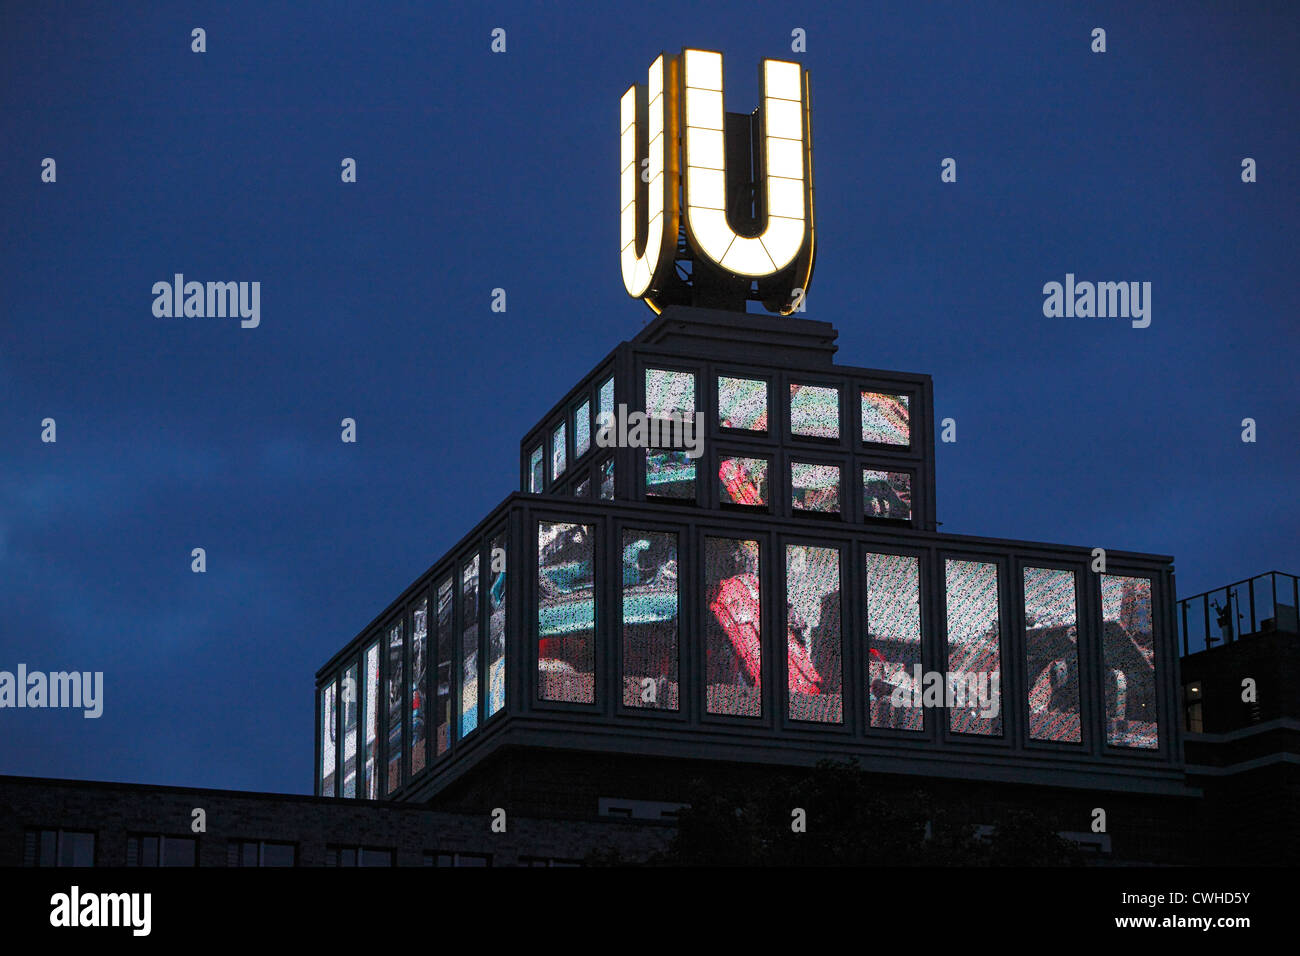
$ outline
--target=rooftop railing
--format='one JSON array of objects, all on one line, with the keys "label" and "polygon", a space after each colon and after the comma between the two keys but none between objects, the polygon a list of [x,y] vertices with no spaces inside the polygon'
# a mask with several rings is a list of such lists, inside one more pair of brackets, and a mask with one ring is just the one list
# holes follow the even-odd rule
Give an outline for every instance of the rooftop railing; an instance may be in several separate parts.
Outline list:
[{"label": "rooftop railing", "polygon": [[1183,655],[1226,644],[1245,636],[1276,632],[1298,634],[1297,609],[1300,605],[1300,579],[1293,575],[1272,571],[1178,601],[1177,608],[1178,625]]}]

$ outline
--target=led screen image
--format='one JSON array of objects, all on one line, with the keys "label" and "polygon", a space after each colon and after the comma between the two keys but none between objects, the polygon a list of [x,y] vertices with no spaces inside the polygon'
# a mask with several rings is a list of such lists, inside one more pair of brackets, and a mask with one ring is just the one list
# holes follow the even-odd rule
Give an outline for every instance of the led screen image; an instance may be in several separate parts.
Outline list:
[{"label": "led screen image", "polygon": [[479,679],[478,675],[480,623],[479,608],[479,586],[481,555],[476,555],[461,568],[461,650],[460,736],[464,737],[476,729],[479,722]]},{"label": "led screen image", "polygon": [[357,796],[358,718],[358,668],[355,663],[346,670],[340,689],[343,740],[342,797],[353,798]]},{"label": "led screen image", "polygon": [[792,719],[839,724],[843,719],[842,671],[840,554],[839,549],[788,544],[786,555],[787,658],[788,716]]},{"label": "led screen image", "polygon": [[567,466],[566,426],[562,423],[553,431],[551,440],[552,450],[552,480],[558,478],[565,470]]},{"label": "led screen image", "polygon": [[1000,627],[998,570],[996,564],[974,561],[946,559],[948,683],[957,682],[954,691],[958,696],[956,704],[948,708],[950,730],[956,733],[998,735],[1002,733],[1000,653]]},{"label": "led screen image", "polygon": [[427,760],[427,746],[428,722],[426,685],[428,622],[428,597],[419,602],[412,611],[412,637],[410,655],[409,693],[411,714],[411,773],[416,774],[425,767]]},{"label": "led screen image", "polygon": [[605,461],[600,467],[600,498],[603,500],[613,500],[615,488],[614,483],[614,461],[612,458]]},{"label": "led screen image", "polygon": [[574,451],[575,459],[579,458],[590,449],[591,435],[590,401],[584,401],[575,412],[574,423]]},{"label": "led screen image", "polygon": [[622,662],[624,706],[677,711],[679,707],[678,664],[679,595],[677,534],[625,529],[622,536]]},{"label": "led screen image", "polygon": [[768,426],[768,385],[766,381],[718,376],[718,397],[719,423],[720,427],[765,432]]},{"label": "led screen image", "polygon": [[840,470],[838,466],[791,462],[791,481],[792,507],[799,511],[827,513],[838,513],[840,509]]},{"label": "led screen image", "polygon": [[910,520],[912,516],[911,497],[911,475],[907,472],[893,472],[863,469],[864,513],[866,517],[905,520]]},{"label": "led screen image", "polygon": [[650,496],[693,500],[695,496],[695,488],[696,460],[690,459],[685,451],[656,451],[647,449],[645,453],[646,457],[646,494]]},{"label": "led screen image", "polygon": [[529,490],[533,493],[542,493],[544,486],[544,471],[543,448],[539,445],[532,453],[530,459],[530,481]]},{"label": "led screen image", "polygon": [[363,688],[362,709],[364,732],[364,749],[362,795],[364,799],[377,799],[379,795],[377,762],[378,756],[378,721],[380,704],[378,672],[379,668],[379,646],[377,642],[369,647],[365,654],[365,678]]},{"label": "led screen image", "polygon": [[693,373],[656,369],[646,369],[646,414],[652,417],[666,417],[674,414],[683,415],[695,415],[695,378]]},{"label": "led screen image", "polygon": [[791,384],[790,413],[791,433],[796,436],[832,439],[839,439],[839,389],[832,387]]},{"label": "led screen image", "polygon": [[1027,567],[1024,571],[1026,682],[1028,689],[1029,732],[1031,739],[1081,743],[1076,582],[1074,572],[1067,570]]},{"label": "led screen image", "polygon": [[1107,724],[1107,743],[1112,746],[1153,749],[1159,745],[1154,659],[1151,582],[1146,578],[1102,574],[1101,578],[1103,679]]},{"label": "led screen image", "polygon": [[769,504],[768,482],[769,462],[765,458],[723,457],[719,464],[719,498],[720,502],[754,506],[765,506]]},{"label": "led screen image", "polygon": [[862,430],[863,442],[897,446],[908,446],[910,442],[909,397],[905,395],[861,391]]},{"label": "led screen image", "polygon": [[437,598],[436,718],[435,755],[440,756],[448,752],[451,746],[453,705],[455,639],[453,618],[455,589],[453,576],[447,576],[438,587]]},{"label": "led screen image", "polygon": [[741,716],[761,716],[761,613],[758,541],[707,537],[705,541],[706,706],[708,713]]},{"label": "led screen image", "polygon": [[867,553],[865,563],[865,583],[870,722],[872,727],[917,731],[924,730],[924,709],[916,704],[920,688],[916,678],[921,662],[921,639],[919,558],[902,555]]},{"label": "led screen image", "polygon": [[321,726],[320,730],[321,748],[320,777],[320,796],[335,796],[337,737],[337,713],[336,708],[337,682],[331,681],[321,692]]},{"label": "led screen image", "polygon": [[612,377],[603,382],[599,390],[596,424],[598,429],[614,415],[614,381]]},{"label": "led screen image", "polygon": [[595,548],[592,525],[543,522],[538,523],[538,694],[542,700],[594,703],[594,676],[595,610],[594,568]]},{"label": "led screen image", "polygon": [[405,692],[403,673],[403,628],[400,622],[389,629],[387,644],[388,657],[385,701],[386,723],[388,736],[386,794],[398,788],[401,784],[403,719],[403,703]]},{"label": "led screen image", "polygon": [[489,618],[488,641],[488,697],[487,716],[491,716],[501,710],[505,702],[506,626],[506,576],[507,558],[505,534],[500,534],[491,540],[489,564],[491,584],[488,591]]}]

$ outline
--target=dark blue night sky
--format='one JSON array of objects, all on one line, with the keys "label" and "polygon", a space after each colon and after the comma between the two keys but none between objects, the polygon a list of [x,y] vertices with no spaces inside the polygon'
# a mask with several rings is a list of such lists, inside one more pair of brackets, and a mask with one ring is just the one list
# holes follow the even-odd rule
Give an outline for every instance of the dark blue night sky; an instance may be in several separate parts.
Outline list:
[{"label": "dark blue night sky", "polygon": [[[1184,596],[1270,569],[1300,572],[1296,245],[1300,6],[1293,3],[997,3],[352,4],[3,4],[0,29],[0,669],[104,671],[104,716],[89,721],[73,710],[0,710],[0,772],[180,785],[311,792],[314,670],[517,485],[519,438],[566,388],[652,315],[623,291],[618,268],[618,100],[660,50],[693,45],[725,51],[729,109],[756,105],[758,59],[790,56],[790,30],[805,28],[812,91],[819,257],[806,315],[837,325],[842,363],[933,374],[937,416],[956,419],[958,442],[937,446],[938,508],[944,531],[1173,554]],[[261,323],[153,316],[151,286],[180,272],[193,279],[260,281]],[[1070,272],[1082,279],[1152,282],[1152,322],[1044,317],[1042,286]],[[940,183],[940,160],[958,159],[958,183]],[[340,183],[341,158],[357,159],[358,183]],[[358,443],[340,442],[342,418],[357,419]],[[190,572],[193,547],[207,549],[207,574]],[[507,53],[489,51],[492,28],[507,29]],[[1258,183],[1241,182],[1242,157],[1258,161]],[[1090,31],[1107,29],[1107,53],[1090,52]],[[189,51],[193,27],[207,30],[207,53]],[[1258,421],[1258,443],[1239,440],[1244,417]],[[57,183],[40,182],[42,158],[57,160]],[[57,420],[57,444],[41,443],[42,419]],[[507,289],[508,312],[490,311],[495,287]]]}]

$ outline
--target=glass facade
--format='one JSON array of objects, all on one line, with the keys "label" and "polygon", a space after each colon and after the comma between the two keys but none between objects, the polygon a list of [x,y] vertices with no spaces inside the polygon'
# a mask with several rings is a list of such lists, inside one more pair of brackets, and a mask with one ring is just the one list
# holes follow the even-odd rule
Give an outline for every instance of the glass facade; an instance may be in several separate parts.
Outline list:
[{"label": "glass facade", "polygon": [[386,677],[387,773],[384,793],[388,794],[400,787],[402,780],[403,734],[403,706],[406,690],[403,673],[404,653],[403,624],[399,621],[389,629],[387,644],[388,652]]},{"label": "glass facade", "polygon": [[479,584],[481,555],[475,555],[470,561],[463,565],[461,573],[461,658],[460,736],[464,737],[476,729],[479,722],[479,655],[480,637]]},{"label": "glass facade", "polygon": [[320,698],[321,725],[320,730],[321,749],[320,760],[320,796],[336,796],[336,759],[337,747],[336,730],[338,717],[336,707],[337,683],[332,680],[321,693]]},{"label": "glass facade", "polygon": [[562,423],[553,431],[551,440],[552,458],[552,480],[557,479],[563,474],[567,466],[567,451],[566,426]]},{"label": "glass facade", "polygon": [[915,731],[924,730],[924,709],[919,698],[921,688],[922,638],[921,628],[919,559],[903,555],[867,553],[865,564],[865,620],[867,639],[869,722],[871,727]]},{"label": "glass facade", "polygon": [[767,458],[722,457],[719,464],[719,500],[726,503],[754,506],[766,506],[770,505],[769,488],[769,462]]},{"label": "glass facade", "polygon": [[998,570],[997,565],[985,562],[947,559],[945,563],[946,579],[948,675],[942,691],[948,711],[950,730],[955,733],[993,735],[1002,734],[1000,682],[1001,643]]},{"label": "glass facade", "polygon": [[834,387],[790,384],[790,424],[791,434],[798,437],[829,439],[838,439],[840,434],[839,417],[839,390]]},{"label": "glass facade", "polygon": [[678,539],[675,533],[624,530],[622,540],[622,665],[624,706],[677,711],[679,707],[678,663],[679,610]]},{"label": "glass facade", "polygon": [[1103,682],[1105,702],[1107,744],[1111,746],[1142,749],[1156,749],[1159,744],[1155,672],[1155,652],[1152,613],[1151,582],[1149,578],[1101,574]]},{"label": "glass facade", "polygon": [[488,691],[488,703],[486,716],[490,717],[504,708],[506,687],[507,597],[507,555],[505,534],[500,534],[491,540],[490,555],[491,583],[488,592],[489,617],[487,671]]},{"label": "glass facade", "polygon": [[792,508],[797,511],[833,514],[840,512],[840,467],[833,465],[824,465],[793,461],[791,465],[791,478]]},{"label": "glass facade", "polygon": [[1073,571],[1031,567],[1023,569],[1026,678],[1030,738],[1035,739],[1077,743],[1082,741],[1080,710],[1076,577]]},{"label": "glass facade", "polygon": [[362,716],[364,731],[363,744],[364,748],[362,786],[362,796],[367,799],[377,799],[379,795],[378,776],[378,734],[380,702],[379,695],[379,643],[369,645],[364,657],[365,669],[362,703]]},{"label": "glass facade", "polygon": [[591,406],[589,401],[585,401],[576,409],[574,417],[574,458],[580,458],[590,449],[591,441]]},{"label": "glass facade", "polygon": [[912,494],[910,473],[863,469],[864,514],[870,518],[881,518],[901,520],[910,520],[912,516]]},{"label": "glass facade", "polygon": [[592,704],[595,700],[595,651],[596,629],[595,586],[595,545],[592,525],[553,522],[538,522],[537,634],[538,646],[538,694],[542,700]]},{"label": "glass facade", "polygon": [[862,439],[864,443],[897,446],[910,446],[909,396],[863,390],[861,394]]},{"label": "glass facade", "polygon": [[543,449],[540,445],[535,448],[530,457],[529,470],[529,491],[534,494],[543,492],[545,483],[544,470],[544,454]]},{"label": "glass facade", "polygon": [[455,594],[454,577],[448,576],[438,585],[437,594],[436,721],[435,756],[441,756],[450,751],[453,725],[453,702],[455,687],[455,659],[454,604]]},{"label": "glass facade", "polygon": [[787,545],[786,556],[787,657],[788,715],[790,719],[840,724],[843,720],[840,553],[838,549],[803,545]]},{"label": "glass facade", "polygon": [[768,383],[764,380],[759,380],[719,376],[717,381],[719,427],[756,432],[766,432],[768,428]]},{"label": "glass facade", "polygon": [[354,799],[357,795],[358,722],[358,706],[359,689],[357,664],[352,664],[345,672],[340,691],[343,735],[343,772],[341,796]]},{"label": "glass facade", "polygon": [[410,657],[410,674],[408,694],[410,702],[411,741],[410,772],[413,776],[423,769],[427,761],[427,724],[429,719],[427,701],[428,597],[421,599],[412,612],[412,633]]},{"label": "glass facade", "polygon": [[712,714],[758,717],[762,712],[761,598],[759,543],[753,540],[707,537],[704,545],[705,581],[706,711]]}]

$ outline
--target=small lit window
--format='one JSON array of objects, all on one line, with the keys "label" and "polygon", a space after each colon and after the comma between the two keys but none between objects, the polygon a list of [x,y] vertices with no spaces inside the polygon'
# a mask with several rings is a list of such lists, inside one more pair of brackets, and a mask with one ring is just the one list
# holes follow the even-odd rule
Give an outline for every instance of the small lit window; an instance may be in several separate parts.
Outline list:
[{"label": "small lit window", "polygon": [[792,384],[790,388],[790,420],[791,434],[795,436],[828,439],[838,439],[840,434],[839,425],[839,390],[833,387]]},{"label": "small lit window", "polygon": [[530,493],[542,493],[544,486],[544,456],[543,447],[539,445],[533,451],[530,457],[529,488]]},{"label": "small lit window", "polygon": [[552,432],[552,479],[558,478],[565,470],[567,466],[566,426],[562,423]]},{"label": "small lit window", "polygon": [[814,464],[796,461],[791,463],[791,481],[792,507],[797,511],[832,514],[840,513],[840,468],[835,465]]}]

